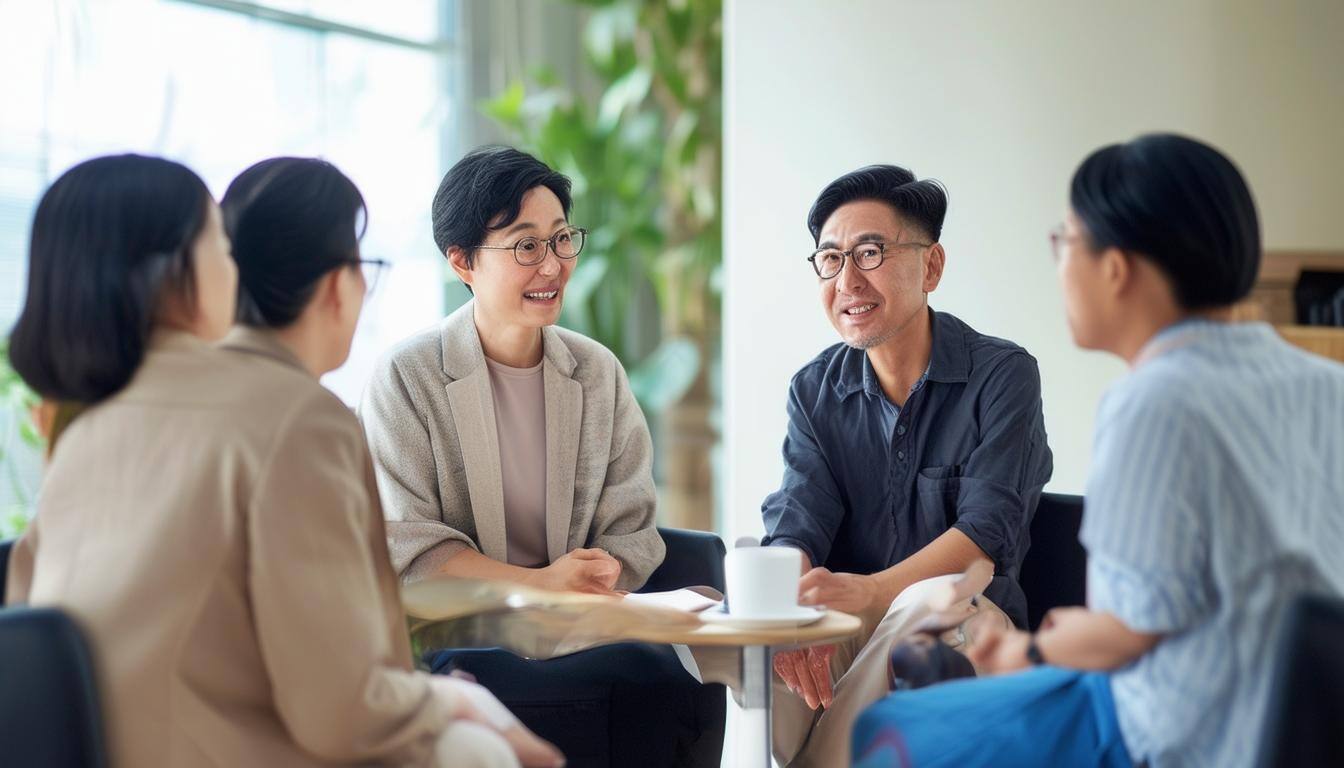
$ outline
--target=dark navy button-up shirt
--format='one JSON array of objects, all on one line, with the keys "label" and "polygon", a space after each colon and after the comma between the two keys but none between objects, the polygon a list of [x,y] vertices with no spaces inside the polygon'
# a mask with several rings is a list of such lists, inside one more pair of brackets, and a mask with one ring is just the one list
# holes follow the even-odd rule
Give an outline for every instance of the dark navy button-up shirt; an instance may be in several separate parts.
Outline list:
[{"label": "dark navy button-up shirt", "polygon": [[787,406],[789,425],[783,448],[785,471],[781,488],[765,499],[762,509],[767,534],[762,543],[795,546],[807,554],[813,564],[841,572],[872,574],[902,562],[952,527],[962,531],[995,562],[996,576],[985,594],[1020,626],[1026,625],[1025,599],[1016,578],[1029,543],[1029,526],[1042,489],[1052,473],[1052,456],[1046,441],[1037,361],[1012,342],[980,334],[951,314],[931,311],[933,348],[926,378],[899,409],[885,396],[865,352],[840,343],[827,349],[792,377]]}]

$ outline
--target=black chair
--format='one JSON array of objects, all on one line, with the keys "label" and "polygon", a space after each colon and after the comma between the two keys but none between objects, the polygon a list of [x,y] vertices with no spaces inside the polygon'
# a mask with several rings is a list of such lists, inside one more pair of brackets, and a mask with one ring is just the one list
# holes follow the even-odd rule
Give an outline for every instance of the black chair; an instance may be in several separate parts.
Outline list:
[{"label": "black chair", "polygon": [[1344,599],[1319,595],[1303,595],[1295,600],[1287,611],[1274,670],[1265,730],[1262,737],[1259,764],[1265,768],[1284,766],[1344,766],[1344,666],[1340,651],[1344,646]]},{"label": "black chair", "polygon": [[1083,513],[1083,496],[1043,493],[1030,526],[1030,546],[1021,566],[1019,582],[1026,596],[1029,629],[1035,631],[1046,613],[1054,607],[1084,605],[1086,598],[1086,552],[1078,539]]},{"label": "black chair", "polygon": [[666,554],[663,562],[652,574],[640,592],[656,592],[673,590],[691,586],[710,586],[721,592],[725,590],[724,560],[726,552],[725,544],[717,534],[701,531],[664,528],[658,528],[666,546]]},{"label": "black chair", "polygon": [[[90,655],[80,630],[68,616],[54,608],[8,607],[0,611],[0,764],[18,766],[89,767],[100,768],[106,764],[100,714]],[[2,556],[8,557],[7,545]]]},{"label": "black chair", "polygon": [[[545,661],[529,660],[500,649],[457,649],[428,652],[425,659],[436,672],[456,669],[468,672],[495,694],[529,728],[561,749],[570,768],[697,766],[716,768],[721,765],[726,713],[726,692],[723,685],[700,685],[684,671],[669,646],[640,643],[620,643]],[[725,591],[724,544],[717,534],[659,527],[667,551],[663,562],[640,591],[655,592],[702,585]],[[664,751],[657,731],[673,728],[698,734],[693,742]],[[692,723],[656,721],[686,711],[694,712]],[[623,724],[636,720],[647,725],[644,729]]]}]

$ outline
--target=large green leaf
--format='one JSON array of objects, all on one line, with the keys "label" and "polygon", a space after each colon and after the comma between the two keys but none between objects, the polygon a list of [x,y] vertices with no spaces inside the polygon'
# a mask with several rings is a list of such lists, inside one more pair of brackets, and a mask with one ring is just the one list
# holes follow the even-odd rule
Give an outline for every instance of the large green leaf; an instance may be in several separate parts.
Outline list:
[{"label": "large green leaf", "polygon": [[508,127],[516,130],[522,127],[522,108],[525,96],[525,88],[521,82],[515,82],[510,85],[495,98],[486,100],[480,104],[480,109],[488,116]]},{"label": "large green leaf", "polygon": [[597,127],[605,136],[611,133],[626,110],[636,106],[647,97],[652,83],[652,72],[644,67],[637,67],[624,75],[609,86],[604,92],[599,104]]},{"label": "large green leaf", "polygon": [[628,374],[632,391],[643,408],[648,412],[659,413],[681,399],[689,389],[699,372],[700,364],[700,353],[695,343],[684,337],[667,338]]},{"label": "large green leaf", "polygon": [[614,28],[614,21],[609,15],[599,12],[594,14],[584,31],[583,40],[585,49],[594,66],[601,70],[606,71],[612,66],[616,44],[616,32]]}]

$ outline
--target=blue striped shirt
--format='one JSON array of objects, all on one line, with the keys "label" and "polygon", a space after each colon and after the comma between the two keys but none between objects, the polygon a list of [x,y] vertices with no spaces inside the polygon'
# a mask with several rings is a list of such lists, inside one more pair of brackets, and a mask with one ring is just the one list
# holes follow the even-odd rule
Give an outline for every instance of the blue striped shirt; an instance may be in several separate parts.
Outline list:
[{"label": "blue striped shirt", "polygon": [[1131,756],[1152,766],[1248,766],[1255,758],[1264,722],[1279,627],[1292,597],[1303,590],[1344,593],[1344,395],[1344,366],[1289,346],[1268,325],[1186,321],[1164,330],[1148,343],[1135,370],[1109,391],[1100,406],[1081,538],[1088,551],[1088,602],[1091,609],[1113,614],[1134,631],[1164,635],[1163,641],[1137,662],[1112,674],[1112,687],[1121,729]]}]

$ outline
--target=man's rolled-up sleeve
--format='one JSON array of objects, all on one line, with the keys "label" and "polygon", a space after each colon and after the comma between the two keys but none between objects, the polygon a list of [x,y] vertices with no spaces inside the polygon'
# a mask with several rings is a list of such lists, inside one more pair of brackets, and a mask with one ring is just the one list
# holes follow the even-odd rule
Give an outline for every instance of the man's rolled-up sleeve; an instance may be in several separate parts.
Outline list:
[{"label": "man's rolled-up sleeve", "polygon": [[762,545],[793,546],[805,552],[814,567],[825,563],[845,513],[839,490],[829,464],[818,442],[812,422],[799,391],[799,384],[796,377],[790,389],[787,405],[788,427],[782,451],[785,467],[781,488],[767,497],[761,508],[767,535],[762,540]]},{"label": "man's rolled-up sleeve", "polygon": [[995,563],[996,571],[1004,572],[1017,566],[1023,555],[1030,525],[1040,493],[1052,470],[1052,458],[1046,442],[1039,373],[1036,361],[1023,351],[1004,359],[991,374],[975,407],[981,438],[965,464],[959,482],[954,528],[961,531]]}]

